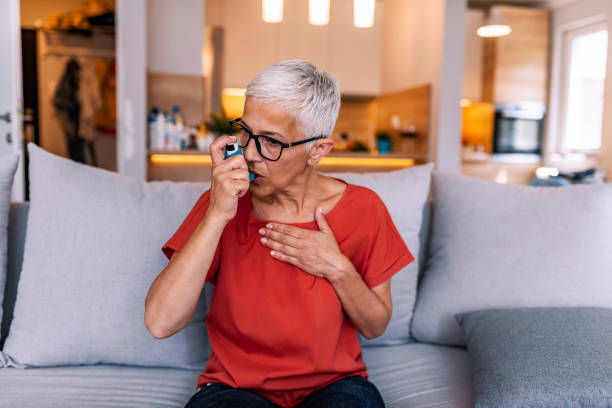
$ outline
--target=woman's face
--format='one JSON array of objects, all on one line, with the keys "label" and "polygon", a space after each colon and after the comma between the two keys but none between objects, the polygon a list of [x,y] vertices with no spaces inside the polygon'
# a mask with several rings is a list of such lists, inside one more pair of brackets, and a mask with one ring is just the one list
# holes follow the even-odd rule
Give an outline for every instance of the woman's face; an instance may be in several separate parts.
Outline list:
[{"label": "woman's face", "polygon": [[[255,141],[251,139],[243,152],[249,169],[259,175],[250,185],[250,190],[254,196],[264,196],[286,188],[298,176],[304,171],[308,157],[305,144],[283,149],[280,159],[273,161],[266,160],[258,153]],[[251,130],[255,135],[266,135],[286,143],[290,143],[304,139],[303,134],[298,130],[296,121],[290,115],[273,104],[258,102],[247,97],[245,102],[242,120]]]}]

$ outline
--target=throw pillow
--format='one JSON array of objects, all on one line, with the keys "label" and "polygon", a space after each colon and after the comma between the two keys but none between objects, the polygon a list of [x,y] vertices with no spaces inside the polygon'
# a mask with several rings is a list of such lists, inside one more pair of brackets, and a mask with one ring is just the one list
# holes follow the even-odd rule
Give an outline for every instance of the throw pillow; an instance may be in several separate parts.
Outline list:
[{"label": "throw pillow", "polygon": [[555,187],[540,187],[504,184],[463,175],[433,172],[433,217],[432,234],[427,265],[420,285],[412,330],[413,337],[419,341],[451,345],[464,345],[461,332],[454,318],[455,314],[479,309],[513,307],[612,307],[612,187],[612,183]]},{"label": "throw pillow", "polygon": [[[4,291],[6,282],[7,264],[7,241],[8,219],[10,202],[13,180],[19,161],[19,156],[14,154],[5,154],[0,157],[0,322],[2,321],[3,311],[3,306]],[[0,339],[0,344],[2,343],[2,339]]]},{"label": "throw pillow", "polygon": [[456,315],[465,336],[473,373],[475,400],[475,407],[517,408],[531,407],[608,407],[612,405],[612,315],[612,308],[528,308],[480,310]]},{"label": "throw pillow", "polygon": [[421,228],[423,208],[428,196],[430,188],[431,174],[434,164],[428,163],[423,165],[414,166],[399,170],[387,172],[358,174],[354,173],[331,173],[326,175],[339,178],[349,183],[364,186],[376,192],[384,202],[398,231],[415,260],[409,264],[391,278],[391,292],[393,307],[392,317],[383,336],[368,340],[357,331],[361,346],[374,346],[404,344],[410,342],[410,324],[416,299],[417,279],[419,270],[418,255],[420,248],[419,232]]},{"label": "throw pillow", "polygon": [[52,154],[29,142],[30,206],[26,234],[23,266],[19,282],[13,318],[4,348],[0,355],[0,366],[19,367],[94,364],[100,363],[192,369],[204,369],[209,351],[205,323],[205,296],[203,292],[191,322],[181,331],[165,339],[155,339],[144,326],[144,300],[152,282],[169,263],[159,249],[207,187],[209,183],[167,182],[148,182],[82,164]]}]

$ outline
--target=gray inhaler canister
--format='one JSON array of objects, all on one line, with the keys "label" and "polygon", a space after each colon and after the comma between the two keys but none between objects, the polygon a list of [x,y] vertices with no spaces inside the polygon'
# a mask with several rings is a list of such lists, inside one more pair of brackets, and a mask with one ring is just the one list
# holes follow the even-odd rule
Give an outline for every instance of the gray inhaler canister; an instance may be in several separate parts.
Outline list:
[{"label": "gray inhaler canister", "polygon": [[[233,156],[237,154],[243,154],[242,150],[240,146],[237,142],[233,142],[226,145],[225,148],[224,158],[226,159]],[[255,178],[255,174],[251,172],[249,172],[249,181],[252,182]]]}]

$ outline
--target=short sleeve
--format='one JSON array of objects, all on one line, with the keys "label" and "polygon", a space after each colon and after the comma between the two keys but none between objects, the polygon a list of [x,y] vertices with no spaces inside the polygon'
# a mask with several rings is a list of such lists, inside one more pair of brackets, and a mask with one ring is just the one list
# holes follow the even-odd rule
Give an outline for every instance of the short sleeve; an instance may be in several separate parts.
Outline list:
[{"label": "short sleeve", "polygon": [[390,215],[383,201],[376,194],[375,197],[372,213],[371,223],[369,223],[368,233],[369,237],[365,241],[369,243],[366,249],[366,255],[361,266],[361,276],[367,286],[371,288],[381,284],[410,263],[415,259],[413,255],[407,247],[394,224]]},{"label": "short sleeve", "polygon": [[[165,256],[170,259],[175,251],[180,251],[191,236],[205,215],[210,201],[210,188],[200,196],[195,204],[177,230],[163,246],[161,249]],[[220,252],[221,246],[219,242],[216,248],[212,263],[207,274],[206,281],[216,285],[217,272],[220,264]]]}]

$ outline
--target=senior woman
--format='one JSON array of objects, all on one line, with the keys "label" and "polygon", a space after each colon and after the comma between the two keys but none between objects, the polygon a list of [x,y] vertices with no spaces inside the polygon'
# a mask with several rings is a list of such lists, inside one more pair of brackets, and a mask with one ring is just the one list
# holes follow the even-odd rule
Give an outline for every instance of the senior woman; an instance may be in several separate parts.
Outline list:
[{"label": "senior woman", "polygon": [[[204,371],[198,377],[196,390],[186,407],[385,407],[377,387],[369,380],[355,328],[368,339],[383,335],[392,313],[390,277],[414,259],[396,229],[383,202],[372,190],[317,173],[315,166],[333,147],[331,136],[340,107],[340,91],[334,76],[305,61],[293,60],[272,65],[262,70],[247,86],[243,117],[231,122],[241,131],[217,138],[211,145],[212,169],[211,188],[203,193],[176,232],[161,249],[170,262],[152,284],[145,302],[145,324],[155,338],[166,338],[189,324],[206,281],[216,285],[207,318],[207,328],[212,350]],[[236,155],[224,160],[224,147],[235,140],[242,146],[244,155]],[[257,177],[250,183],[249,172]]]}]

